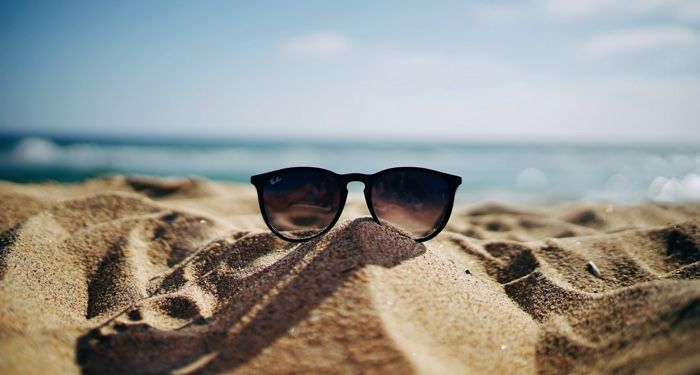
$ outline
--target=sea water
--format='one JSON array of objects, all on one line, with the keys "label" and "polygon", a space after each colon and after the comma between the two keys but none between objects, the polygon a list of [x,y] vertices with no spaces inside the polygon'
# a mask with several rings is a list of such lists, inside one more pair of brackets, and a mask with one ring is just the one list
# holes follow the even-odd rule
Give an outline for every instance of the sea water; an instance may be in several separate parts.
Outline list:
[{"label": "sea water", "polygon": [[251,175],[291,166],[318,166],[342,173],[371,173],[394,166],[423,166],[462,176],[463,183],[458,191],[458,199],[463,201],[492,200],[532,202],[571,200],[604,200],[620,202],[652,201],[669,202],[700,201],[700,146],[615,145],[492,143],[377,142],[338,141],[184,140],[81,138],[57,138],[13,135],[0,137],[0,179],[18,182],[56,181],[72,182],[107,174],[127,174],[200,177],[208,179],[247,183]]}]

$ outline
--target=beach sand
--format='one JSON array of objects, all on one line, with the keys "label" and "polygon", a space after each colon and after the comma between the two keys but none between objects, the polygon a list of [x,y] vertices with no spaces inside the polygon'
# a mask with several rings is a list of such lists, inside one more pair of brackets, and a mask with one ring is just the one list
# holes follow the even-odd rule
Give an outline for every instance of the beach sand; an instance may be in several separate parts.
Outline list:
[{"label": "beach sand", "polygon": [[605,203],[567,203],[534,207],[491,204],[457,206],[448,227],[436,238],[421,245],[372,222],[361,199],[351,199],[340,223],[325,236],[296,246],[278,239],[264,227],[252,186],[193,180],[162,180],[113,176],[71,185],[0,183],[0,374],[29,373],[309,373],[565,373],[642,373],[691,374],[700,370],[700,204],[669,206],[650,204],[627,206]]}]

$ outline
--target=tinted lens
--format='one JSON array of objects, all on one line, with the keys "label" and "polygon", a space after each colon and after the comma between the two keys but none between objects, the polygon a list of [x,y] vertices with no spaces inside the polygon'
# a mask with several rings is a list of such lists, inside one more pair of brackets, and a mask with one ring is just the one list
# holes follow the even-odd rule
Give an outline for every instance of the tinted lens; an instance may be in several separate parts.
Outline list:
[{"label": "tinted lens", "polygon": [[321,232],[329,226],[338,212],[340,203],[340,189],[333,176],[319,171],[309,170],[291,170],[271,176],[265,183],[263,190],[263,200],[265,212],[269,222],[277,232],[290,239],[302,239],[311,237]]},{"label": "tinted lens", "polygon": [[452,199],[448,183],[439,175],[425,171],[409,171],[390,171],[377,178],[373,184],[371,193],[374,212],[383,225],[393,226],[409,234],[415,239],[424,238],[434,233],[442,223]]}]

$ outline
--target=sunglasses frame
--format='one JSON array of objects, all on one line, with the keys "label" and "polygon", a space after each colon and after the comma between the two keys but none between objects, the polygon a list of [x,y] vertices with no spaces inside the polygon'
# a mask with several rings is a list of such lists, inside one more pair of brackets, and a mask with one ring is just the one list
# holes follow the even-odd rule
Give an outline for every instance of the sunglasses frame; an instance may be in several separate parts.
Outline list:
[{"label": "sunglasses frame", "polygon": [[[447,184],[450,197],[443,219],[433,232],[427,236],[414,240],[418,242],[427,241],[438,235],[444,228],[449,220],[453,208],[456,191],[462,181],[462,177],[422,167],[396,167],[383,170],[373,174],[352,173],[346,174],[340,174],[318,167],[305,167],[290,167],[252,176],[250,180],[257,190],[259,207],[264,220],[269,229],[277,236],[290,242],[305,242],[324,234],[334,227],[342,214],[348,195],[347,185],[351,182],[362,182],[364,186],[364,195],[366,204],[372,218],[377,224],[382,225],[374,210],[372,202],[372,187],[375,180],[387,173],[412,171],[421,172],[427,172],[441,177]],[[332,177],[339,184],[340,196],[338,211],[329,225],[320,232],[307,238],[288,238],[274,228],[268,217],[263,200],[265,183],[278,174],[295,170],[314,171]]]}]

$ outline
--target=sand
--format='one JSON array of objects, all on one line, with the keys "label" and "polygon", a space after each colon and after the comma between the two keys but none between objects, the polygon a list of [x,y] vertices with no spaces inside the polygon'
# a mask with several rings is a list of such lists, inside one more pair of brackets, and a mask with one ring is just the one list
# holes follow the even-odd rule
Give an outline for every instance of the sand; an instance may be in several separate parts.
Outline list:
[{"label": "sand", "polygon": [[447,228],[436,238],[421,245],[372,222],[359,198],[352,198],[340,223],[324,237],[298,245],[281,241],[264,228],[252,186],[193,180],[161,180],[112,176],[70,185],[0,183],[0,373],[310,373],[519,373],[644,373],[689,374],[700,371],[700,204],[669,206],[650,204],[626,206],[608,203],[571,203],[533,207],[498,204],[477,204],[457,207]]}]

